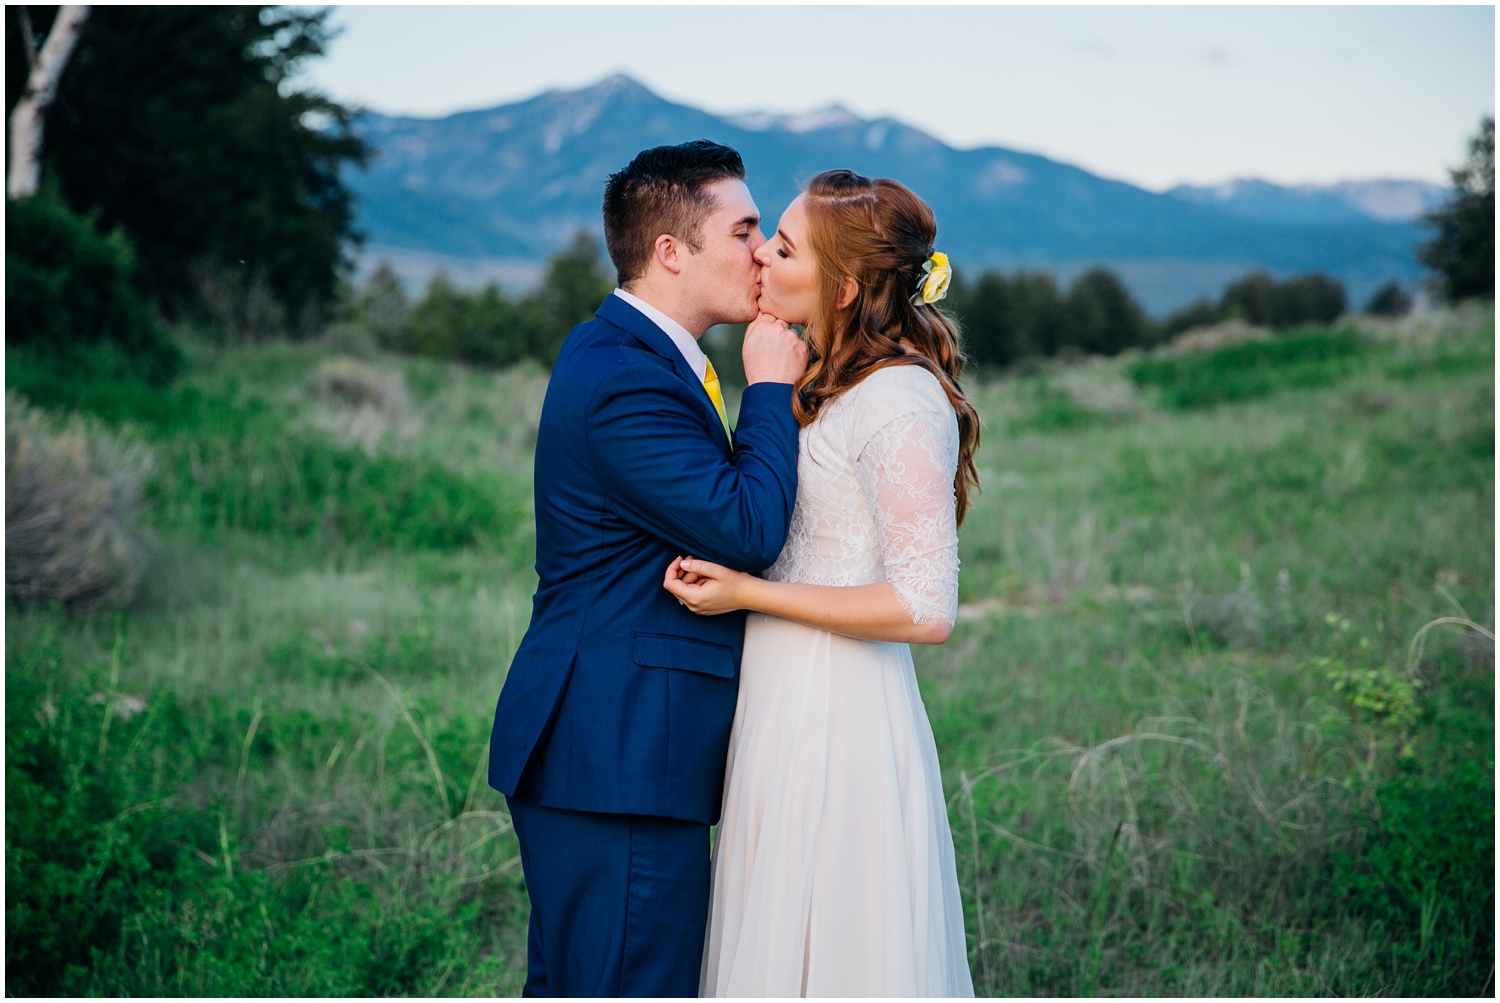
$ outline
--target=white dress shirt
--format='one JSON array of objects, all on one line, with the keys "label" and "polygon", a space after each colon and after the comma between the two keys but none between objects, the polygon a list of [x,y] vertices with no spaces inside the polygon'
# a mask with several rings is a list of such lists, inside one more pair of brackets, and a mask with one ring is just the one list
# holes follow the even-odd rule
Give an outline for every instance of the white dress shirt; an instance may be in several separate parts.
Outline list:
[{"label": "white dress shirt", "polygon": [[706,378],[708,360],[695,338],[677,322],[653,306],[620,288],[616,288],[613,293],[638,310],[655,323],[672,341],[702,383]]}]

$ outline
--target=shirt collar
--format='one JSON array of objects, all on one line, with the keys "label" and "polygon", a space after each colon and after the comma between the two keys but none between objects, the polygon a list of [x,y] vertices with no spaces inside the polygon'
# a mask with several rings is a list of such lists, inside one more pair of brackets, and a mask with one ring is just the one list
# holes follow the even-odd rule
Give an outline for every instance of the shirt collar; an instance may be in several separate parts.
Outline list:
[{"label": "shirt collar", "polygon": [[706,378],[707,358],[695,338],[680,324],[652,305],[620,288],[616,288],[613,293],[635,308],[658,326],[672,341],[702,383]]}]

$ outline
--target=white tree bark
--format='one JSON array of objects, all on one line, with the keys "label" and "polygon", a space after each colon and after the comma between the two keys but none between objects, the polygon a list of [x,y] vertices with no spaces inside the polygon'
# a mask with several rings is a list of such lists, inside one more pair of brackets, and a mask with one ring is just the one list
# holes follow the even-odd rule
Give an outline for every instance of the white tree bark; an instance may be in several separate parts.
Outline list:
[{"label": "white tree bark", "polygon": [[36,194],[39,186],[43,130],[46,113],[56,94],[57,86],[90,11],[89,5],[62,5],[42,48],[30,65],[26,87],[10,116],[11,163],[6,192],[13,199],[29,198]]}]

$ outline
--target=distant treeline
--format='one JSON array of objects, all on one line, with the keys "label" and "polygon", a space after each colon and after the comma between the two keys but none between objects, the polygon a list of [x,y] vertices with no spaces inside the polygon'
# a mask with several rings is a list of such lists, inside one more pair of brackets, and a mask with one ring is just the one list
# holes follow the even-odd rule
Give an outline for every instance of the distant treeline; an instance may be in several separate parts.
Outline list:
[{"label": "distant treeline", "polygon": [[461,290],[442,272],[433,277],[420,300],[412,303],[396,275],[382,263],[352,302],[353,319],[367,329],[379,345],[387,349],[493,367],[504,367],[530,358],[550,367],[570,329],[589,318],[614,287],[614,280],[603,270],[601,250],[593,239],[580,233],[566,250],[552,257],[538,289],[514,299],[492,283],[478,290]]},{"label": "distant treeline", "polygon": [[[1130,348],[1150,347],[1185,330],[1235,318],[1277,330],[1330,323],[1348,309],[1346,295],[1339,282],[1318,273],[1278,280],[1263,272],[1252,273],[1227,287],[1217,302],[1197,301],[1160,323],[1150,318],[1116,275],[1099,267],[1081,274],[1064,289],[1046,272],[985,272],[971,282],[958,275],[943,306],[960,321],[966,354],[981,365],[1005,366],[1028,357],[1076,353],[1113,355]],[[498,368],[530,358],[550,366],[570,328],[589,318],[613,285],[596,242],[580,233],[569,248],[553,258],[539,287],[524,296],[510,297],[493,283],[477,290],[462,290],[441,273],[433,278],[420,298],[413,302],[394,273],[382,264],[353,298],[353,317],[383,348]],[[1410,298],[1392,281],[1368,306],[1373,312],[1400,313],[1410,308]]]},{"label": "distant treeline", "polygon": [[[1095,268],[1078,275],[1065,289],[1047,272],[985,272],[970,282],[957,276],[946,306],[960,320],[967,355],[980,364],[1006,366],[1026,357],[1051,356],[1069,352],[1113,355],[1130,348],[1150,347],[1189,329],[1210,326],[1234,319],[1277,330],[1330,323],[1349,308],[1343,285],[1320,272],[1278,280],[1266,272],[1253,272],[1228,286],[1217,301],[1199,300],[1159,322],[1150,318],[1118,277],[1106,269]],[[1381,289],[1365,308],[1372,313],[1403,313],[1411,308],[1411,299],[1394,280]]]}]

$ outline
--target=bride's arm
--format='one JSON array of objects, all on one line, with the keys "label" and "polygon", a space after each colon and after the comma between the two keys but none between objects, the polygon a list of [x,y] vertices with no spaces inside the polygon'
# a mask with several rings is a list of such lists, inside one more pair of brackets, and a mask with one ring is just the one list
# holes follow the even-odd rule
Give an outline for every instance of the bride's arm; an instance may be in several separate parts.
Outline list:
[{"label": "bride's arm", "polygon": [[668,568],[664,586],[697,613],[714,614],[745,608],[861,639],[940,644],[947,640],[956,616],[958,562],[953,480],[957,462],[957,428],[951,411],[902,414],[876,429],[858,455],[856,471],[863,494],[870,502],[881,547],[886,581],[862,586],[827,586],[763,581],[698,559],[678,559]]},{"label": "bride's arm", "polygon": [[[826,586],[766,581],[701,559],[679,558],[669,567],[663,586],[696,613],[711,615],[742,609],[766,614],[861,639],[926,644],[943,644],[952,630],[952,621],[915,623],[889,581],[859,586]],[[691,585],[682,579],[682,573],[698,576]]]}]

